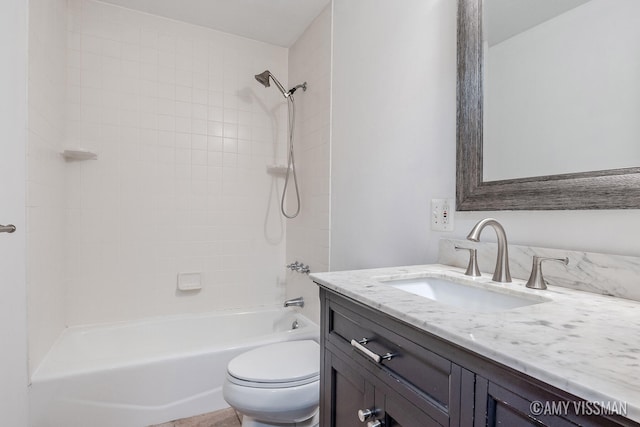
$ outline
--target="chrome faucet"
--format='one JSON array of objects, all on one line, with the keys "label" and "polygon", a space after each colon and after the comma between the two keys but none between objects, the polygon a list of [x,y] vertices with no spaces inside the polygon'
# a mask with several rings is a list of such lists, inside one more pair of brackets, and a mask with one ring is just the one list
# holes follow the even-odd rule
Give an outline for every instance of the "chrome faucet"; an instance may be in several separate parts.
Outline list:
[{"label": "chrome faucet", "polygon": [[506,283],[512,281],[510,276],[508,254],[508,247],[506,234],[504,229],[498,221],[492,218],[487,218],[478,222],[473,228],[467,237],[467,239],[475,242],[479,241],[482,230],[489,225],[493,227],[497,236],[497,243],[498,247],[496,265],[492,279],[493,281]]},{"label": "chrome faucet", "polygon": [[298,306],[302,308],[303,306],[304,308],[304,302],[303,297],[298,297],[296,298],[284,301],[284,307]]}]

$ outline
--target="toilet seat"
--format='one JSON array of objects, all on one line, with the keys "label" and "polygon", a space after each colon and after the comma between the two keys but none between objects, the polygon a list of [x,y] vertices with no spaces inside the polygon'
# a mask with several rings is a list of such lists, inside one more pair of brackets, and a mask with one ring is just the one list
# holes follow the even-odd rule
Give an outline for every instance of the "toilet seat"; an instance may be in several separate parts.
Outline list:
[{"label": "toilet seat", "polygon": [[319,345],[313,340],[302,340],[277,343],[257,348],[242,354],[233,359],[228,365],[227,372],[227,378],[229,382],[246,387],[267,388],[283,388],[299,386],[319,381]]},{"label": "toilet seat", "polygon": [[241,386],[248,387],[269,389],[288,388],[304,385],[320,381],[319,380],[319,375],[303,380],[298,381],[294,381],[275,383],[264,383],[241,380],[232,376],[232,375],[227,374],[227,379],[230,383]]}]

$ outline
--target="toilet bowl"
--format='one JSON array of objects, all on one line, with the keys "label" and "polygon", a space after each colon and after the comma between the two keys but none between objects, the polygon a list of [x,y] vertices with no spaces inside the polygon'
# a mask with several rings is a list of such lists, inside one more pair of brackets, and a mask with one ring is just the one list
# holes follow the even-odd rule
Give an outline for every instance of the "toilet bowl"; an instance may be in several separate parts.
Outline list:
[{"label": "toilet bowl", "polygon": [[319,344],[311,340],[303,340],[278,343],[260,347],[237,356],[228,364],[227,375],[223,388],[223,398],[243,416],[243,427],[273,426],[284,427],[292,426],[301,427],[318,427],[319,387]]}]

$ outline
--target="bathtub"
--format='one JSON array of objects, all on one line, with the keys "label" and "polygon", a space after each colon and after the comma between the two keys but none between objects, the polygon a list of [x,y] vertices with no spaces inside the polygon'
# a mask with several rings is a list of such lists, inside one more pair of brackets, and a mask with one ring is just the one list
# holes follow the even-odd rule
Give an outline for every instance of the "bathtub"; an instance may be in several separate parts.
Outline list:
[{"label": "bathtub", "polygon": [[228,407],[222,396],[222,388],[228,362],[241,353],[261,345],[282,341],[319,338],[318,326],[302,315],[290,309],[273,309],[247,312],[227,312],[157,318],[131,322],[66,328],[33,375],[30,390],[30,427],[140,427],[213,411]]}]

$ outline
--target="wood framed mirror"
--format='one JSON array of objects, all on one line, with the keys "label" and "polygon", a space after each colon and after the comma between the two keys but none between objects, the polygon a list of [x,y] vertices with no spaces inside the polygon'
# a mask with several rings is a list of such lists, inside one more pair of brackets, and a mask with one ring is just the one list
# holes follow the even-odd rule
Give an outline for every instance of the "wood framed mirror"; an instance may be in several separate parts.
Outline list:
[{"label": "wood framed mirror", "polygon": [[[640,167],[628,167],[524,177],[509,179],[487,180],[483,168],[485,163],[483,149],[485,95],[485,56],[486,44],[482,36],[487,24],[483,20],[483,6],[488,0],[458,0],[457,59],[457,142],[456,211],[508,210],[556,210],[579,209],[631,209],[640,208]],[[565,155],[563,161],[571,162],[572,155]],[[601,140],[601,144],[609,145],[610,141]],[[640,149],[640,139],[634,142]],[[529,117],[535,121],[537,117]]]}]

